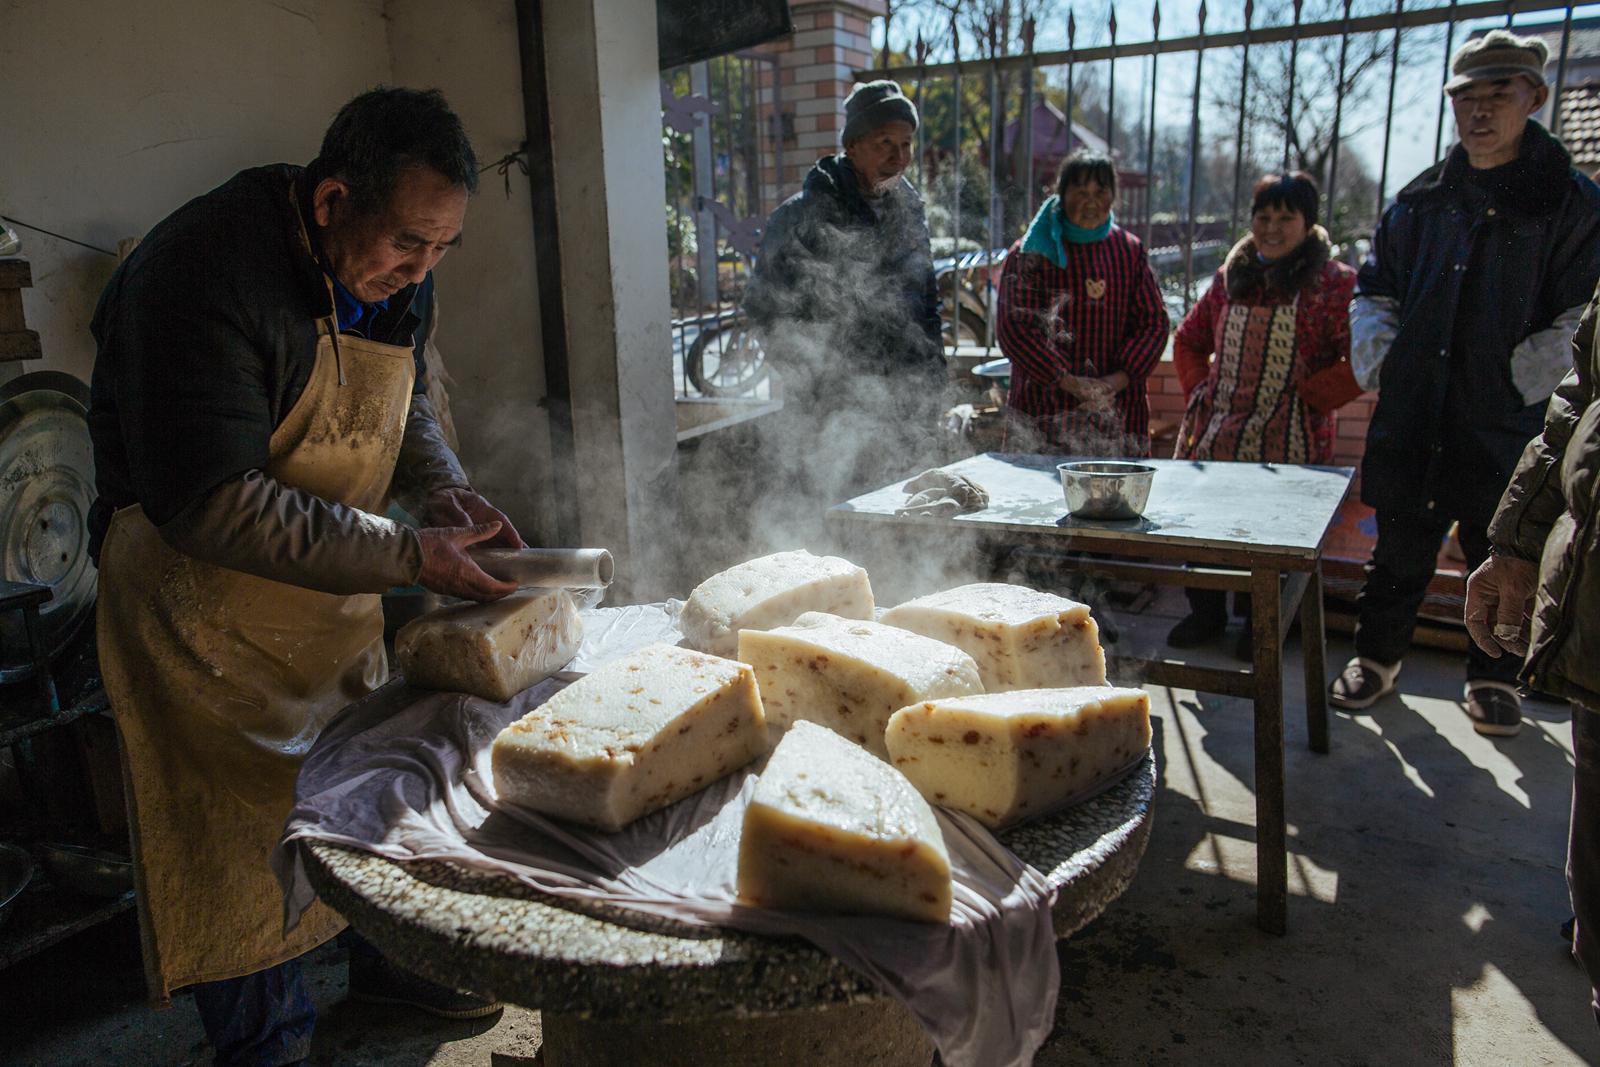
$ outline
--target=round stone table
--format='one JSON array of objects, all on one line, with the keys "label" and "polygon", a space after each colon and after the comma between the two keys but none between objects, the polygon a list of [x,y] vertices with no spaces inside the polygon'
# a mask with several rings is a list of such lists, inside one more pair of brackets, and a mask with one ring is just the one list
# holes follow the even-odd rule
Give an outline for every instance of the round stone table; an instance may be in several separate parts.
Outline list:
[{"label": "round stone table", "polygon": [[[800,939],[778,939],[688,925],[586,905],[584,913],[514,881],[424,860],[401,864],[361,851],[316,841],[308,845],[308,874],[321,897],[394,961],[437,981],[541,1010],[544,1067],[733,1067],[868,1067],[927,1067],[933,1047],[908,1011],[851,969]],[[1062,813],[1000,833],[999,839],[1059,889],[1053,914],[1056,937],[1069,936],[1093,919],[1130,884],[1147,842],[1156,771],[1149,755],[1127,778],[1098,796]]]}]

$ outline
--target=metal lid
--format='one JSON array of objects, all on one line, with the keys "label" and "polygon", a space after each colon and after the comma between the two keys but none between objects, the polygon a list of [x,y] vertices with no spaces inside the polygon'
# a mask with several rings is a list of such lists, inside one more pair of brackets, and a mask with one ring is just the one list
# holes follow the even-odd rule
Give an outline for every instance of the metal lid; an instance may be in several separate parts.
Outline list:
[{"label": "metal lid", "polygon": [[[0,578],[51,587],[54,598],[39,608],[44,655],[49,656],[63,648],[90,613],[96,596],[97,573],[88,556],[88,511],[95,496],[93,454],[87,423],[88,389],[77,378],[58,372],[33,372],[0,386]],[[0,681],[23,677],[31,666],[20,612],[0,613]]]}]

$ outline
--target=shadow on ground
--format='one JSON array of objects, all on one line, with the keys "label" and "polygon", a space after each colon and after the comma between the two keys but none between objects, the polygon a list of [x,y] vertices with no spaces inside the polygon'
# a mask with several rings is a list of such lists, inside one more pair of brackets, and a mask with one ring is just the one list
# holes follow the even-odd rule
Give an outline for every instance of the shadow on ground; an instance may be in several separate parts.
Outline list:
[{"label": "shadow on ground", "polygon": [[[1288,666],[1286,762],[1291,894],[1287,937],[1264,935],[1254,926],[1253,744],[1249,701],[1151,687],[1161,785],[1150,846],[1134,885],[1099,921],[1059,947],[1064,976],[1056,1029],[1039,1064],[1476,1064],[1587,1063],[1600,1056],[1600,1039],[1587,1008],[1587,984],[1557,932],[1569,912],[1563,873],[1572,767],[1568,708],[1534,701],[1518,738],[1494,741],[1475,735],[1460,707],[1460,658],[1419,650],[1408,659],[1400,694],[1359,715],[1335,713],[1329,756],[1307,749],[1298,659]],[[1329,651],[1330,669],[1342,664],[1349,651],[1336,641]]]}]

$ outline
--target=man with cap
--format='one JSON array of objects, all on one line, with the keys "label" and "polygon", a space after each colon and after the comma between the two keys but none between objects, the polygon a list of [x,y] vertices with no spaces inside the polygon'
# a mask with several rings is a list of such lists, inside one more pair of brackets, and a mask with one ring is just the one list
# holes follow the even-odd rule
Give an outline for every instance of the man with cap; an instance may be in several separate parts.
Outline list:
[{"label": "man with cap", "polygon": [[[1543,41],[1496,29],[1458,49],[1444,91],[1449,95],[1460,139],[1444,159],[1404,187],[1379,224],[1370,255],[1360,271],[1351,311],[1353,369],[1362,385],[1379,391],[1361,471],[1361,498],[1376,511],[1377,539],[1360,599],[1354,657],[1330,687],[1330,700],[1338,707],[1363,710],[1393,691],[1442,542],[1454,521],[1469,569],[1478,568],[1490,554],[1489,523],[1525,446],[1541,429],[1546,402],[1572,365],[1571,336],[1600,275],[1600,188],[1575,169],[1564,146],[1533,118],[1550,96],[1543,72],[1548,56]],[[1511,737],[1520,729],[1519,662],[1472,647],[1468,652],[1464,707],[1479,734]]]},{"label": "man with cap", "polygon": [[910,162],[918,120],[916,109],[892,80],[857,85],[846,100],[841,153],[820,158],[807,175],[801,192],[784,202],[769,218],[744,306],[768,356],[781,375],[784,413],[756,445],[787,501],[796,505],[794,520],[801,523],[825,506],[902,474],[915,474],[930,456],[937,436],[944,372],[939,306],[922,199],[903,175]]}]

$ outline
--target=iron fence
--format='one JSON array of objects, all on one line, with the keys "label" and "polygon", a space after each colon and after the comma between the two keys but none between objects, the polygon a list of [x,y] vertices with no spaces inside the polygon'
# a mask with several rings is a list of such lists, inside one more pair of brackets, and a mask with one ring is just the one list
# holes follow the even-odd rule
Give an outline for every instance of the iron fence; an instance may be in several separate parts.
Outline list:
[{"label": "iron fence", "polygon": [[[1048,147],[1057,156],[1080,146],[1104,149],[1117,159],[1120,184],[1129,187],[1118,222],[1143,236],[1167,292],[1185,310],[1194,298],[1197,275],[1220,258],[1240,231],[1247,167],[1298,169],[1308,162],[1297,104],[1306,100],[1302,51],[1307,42],[1327,42],[1329,66],[1337,40],[1337,70],[1333,77],[1332,125],[1311,169],[1322,185],[1324,216],[1347,246],[1369,231],[1386,203],[1399,81],[1404,63],[1440,63],[1445,76],[1461,23],[1557,11],[1562,17],[1550,111],[1558,134],[1575,4],[1545,0],[1480,0],[1411,8],[1398,0],[1381,12],[1353,15],[1352,0],[1334,0],[1331,18],[1305,21],[1304,0],[1289,0],[1284,23],[1258,25],[1255,0],[1243,0],[1243,27],[1210,33],[1208,3],[1197,6],[1197,33],[1163,39],[1160,4],[1153,5],[1150,39],[1132,43],[1120,39],[1116,0],[1106,8],[1105,44],[1078,46],[1079,22],[1070,9],[1065,20],[1066,50],[1035,51],[1036,25],[1023,25],[1018,53],[998,55],[991,37],[988,57],[964,58],[960,31],[953,18],[947,29],[952,61],[929,63],[932,46],[920,35],[904,61],[856,73],[857,81],[888,77],[902,82],[923,114],[913,175],[929,202],[936,254],[981,249],[969,269],[968,286],[984,289],[983,302],[993,303],[990,282],[998,251],[1018,237],[1042,196],[1037,155],[1041,129],[1035,119],[1041,94],[1065,98],[1059,110],[1046,99]],[[1348,96],[1372,77],[1383,77],[1382,145],[1376,178],[1350,169]],[[1157,143],[1161,97],[1160,59],[1177,55],[1193,58],[1181,158],[1162,159]],[[1199,191],[1226,183],[1205,174],[1207,113],[1236,112],[1232,130],[1231,187],[1220,212],[1197,205]],[[1281,151],[1262,152],[1261,94],[1251,86],[1264,45],[1288,45],[1281,108],[1267,121],[1265,136],[1281,138]],[[1140,60],[1141,127],[1133,137],[1118,123],[1117,66]],[[1236,88],[1229,101],[1220,85],[1206,83],[1207,60],[1238,64]],[[1434,122],[1433,161],[1441,157],[1447,100],[1440,92]],[[1084,84],[1089,64],[1105,64],[1104,90]],[[1442,29],[1442,50],[1423,60],[1439,40],[1416,41],[1416,30]],[[1362,65],[1352,66],[1352,41],[1365,44]],[[1162,171],[1172,161],[1182,168],[1175,176]],[[1049,122],[1057,120],[1066,132],[1058,137]]]},{"label": "iron fence", "polygon": [[671,335],[679,398],[762,394],[767,368],[741,332],[733,328],[765,218],[777,204],[766,202],[762,187],[773,172],[782,173],[782,134],[762,119],[764,102],[776,99],[780,69],[775,55],[742,52],[662,72],[663,134],[672,319]]}]

